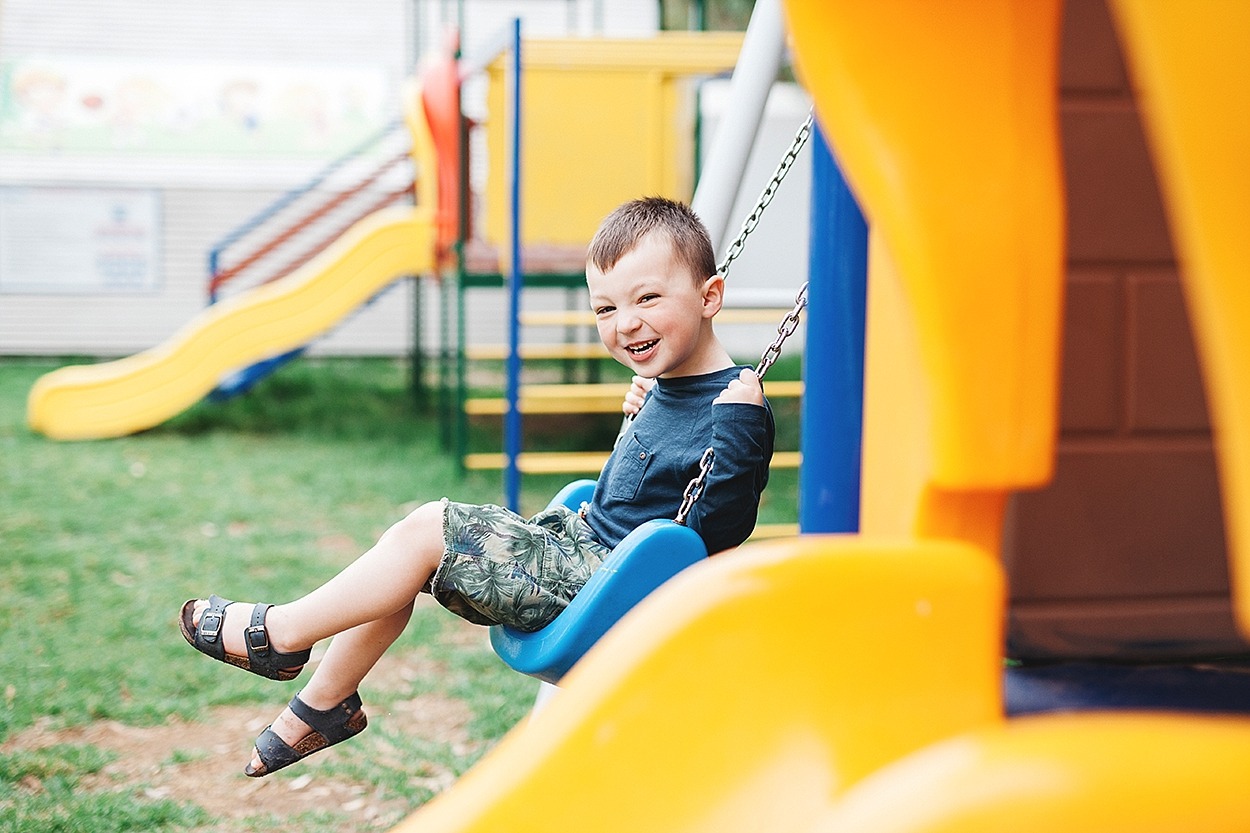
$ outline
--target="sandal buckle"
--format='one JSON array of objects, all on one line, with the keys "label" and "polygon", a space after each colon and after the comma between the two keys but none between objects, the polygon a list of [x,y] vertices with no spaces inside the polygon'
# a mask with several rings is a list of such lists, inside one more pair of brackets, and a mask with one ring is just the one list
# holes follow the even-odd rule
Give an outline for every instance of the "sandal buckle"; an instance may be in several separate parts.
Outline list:
[{"label": "sandal buckle", "polygon": [[267,653],[270,647],[267,632],[263,625],[252,625],[245,629],[245,638],[250,649],[257,653]]},{"label": "sandal buckle", "polygon": [[210,611],[203,614],[197,628],[197,634],[205,641],[211,643],[215,642],[220,634],[224,616],[220,613]]}]

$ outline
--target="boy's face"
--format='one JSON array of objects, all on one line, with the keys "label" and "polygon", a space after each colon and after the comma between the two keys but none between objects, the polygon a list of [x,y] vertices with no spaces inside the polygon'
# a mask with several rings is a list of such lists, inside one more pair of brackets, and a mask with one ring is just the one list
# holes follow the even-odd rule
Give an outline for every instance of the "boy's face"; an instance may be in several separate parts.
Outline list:
[{"label": "boy's face", "polygon": [[649,377],[695,375],[719,369],[720,356],[708,323],[721,307],[723,279],[716,275],[699,282],[672,257],[671,244],[664,233],[650,233],[607,272],[601,272],[592,264],[587,265],[587,281],[592,309],[595,313],[599,335],[612,357],[639,375]]}]

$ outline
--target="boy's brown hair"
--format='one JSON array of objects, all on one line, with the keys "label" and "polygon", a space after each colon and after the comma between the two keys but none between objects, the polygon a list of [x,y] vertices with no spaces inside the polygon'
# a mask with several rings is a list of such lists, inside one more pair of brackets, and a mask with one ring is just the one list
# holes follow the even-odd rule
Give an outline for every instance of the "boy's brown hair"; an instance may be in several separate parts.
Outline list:
[{"label": "boy's brown hair", "polygon": [[709,235],[703,223],[687,205],[662,197],[646,197],[624,203],[607,216],[594,236],[588,250],[588,261],[603,273],[611,270],[621,258],[634,249],[648,233],[662,232],[669,239],[673,258],[689,271],[696,284],[700,284],[716,273],[716,262]]}]

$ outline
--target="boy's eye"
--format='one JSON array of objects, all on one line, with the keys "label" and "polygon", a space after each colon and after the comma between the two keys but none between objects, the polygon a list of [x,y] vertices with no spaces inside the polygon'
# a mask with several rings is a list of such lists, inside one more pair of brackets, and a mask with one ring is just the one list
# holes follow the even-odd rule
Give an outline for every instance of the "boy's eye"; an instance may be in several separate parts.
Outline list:
[{"label": "boy's eye", "polygon": [[654,293],[650,293],[645,295],[640,298],[640,303],[652,301],[658,299],[658,294]]},{"label": "boy's eye", "polygon": [[594,309],[594,314],[597,316],[602,316],[611,312],[615,310],[615,308],[610,306],[602,306]]}]

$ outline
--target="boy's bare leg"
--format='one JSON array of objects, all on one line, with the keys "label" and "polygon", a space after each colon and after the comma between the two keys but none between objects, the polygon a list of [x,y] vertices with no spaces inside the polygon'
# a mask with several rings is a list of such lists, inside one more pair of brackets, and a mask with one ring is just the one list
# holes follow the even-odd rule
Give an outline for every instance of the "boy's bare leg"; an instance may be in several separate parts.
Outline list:
[{"label": "boy's bare leg", "polygon": [[[364,677],[407,626],[416,598],[439,564],[444,546],[442,503],[426,503],[387,530],[374,546],[324,584],[295,601],[269,609],[266,622],[271,646],[279,652],[304,650],[324,638],[335,636],[326,653],[300,694],[300,699],[315,710],[331,709],[356,691]],[[250,620],[252,610],[246,603],[228,606],[221,636],[229,653],[244,654],[243,629]],[[287,708],[271,726],[284,741],[293,745],[311,730]],[[197,624],[207,602],[196,605],[194,620]],[[249,770],[261,764],[255,749]]]},{"label": "boy's bare leg", "polygon": [[438,566],[444,549],[443,510],[440,502],[424,504],[387,530],[374,546],[324,584],[291,603],[274,607],[269,614],[272,629],[283,635],[277,639],[288,639],[305,649],[324,638],[345,632],[362,624],[386,618],[410,606]]},{"label": "boy's bare leg", "polygon": [[[270,608],[266,621],[271,647],[285,653],[306,649],[322,639],[339,634],[364,624],[386,619],[408,608],[437,567],[443,550],[443,512],[441,502],[426,503],[388,529],[376,544],[324,584],[297,600]],[[253,612],[246,603],[227,606],[222,632],[225,649],[231,654],[246,655],[243,632]],[[201,600],[196,606],[193,619],[196,624],[208,602]]]},{"label": "boy's bare leg", "polygon": [[[362,624],[336,635],[308,682],[298,695],[302,701],[316,710],[327,710],[333,708],[355,692],[366,675],[405,628],[412,614],[414,603],[410,601],[405,607],[389,616]],[[311,730],[286,707],[272,725],[272,730],[292,747]],[[259,755],[254,747],[248,773],[261,767]]]}]

